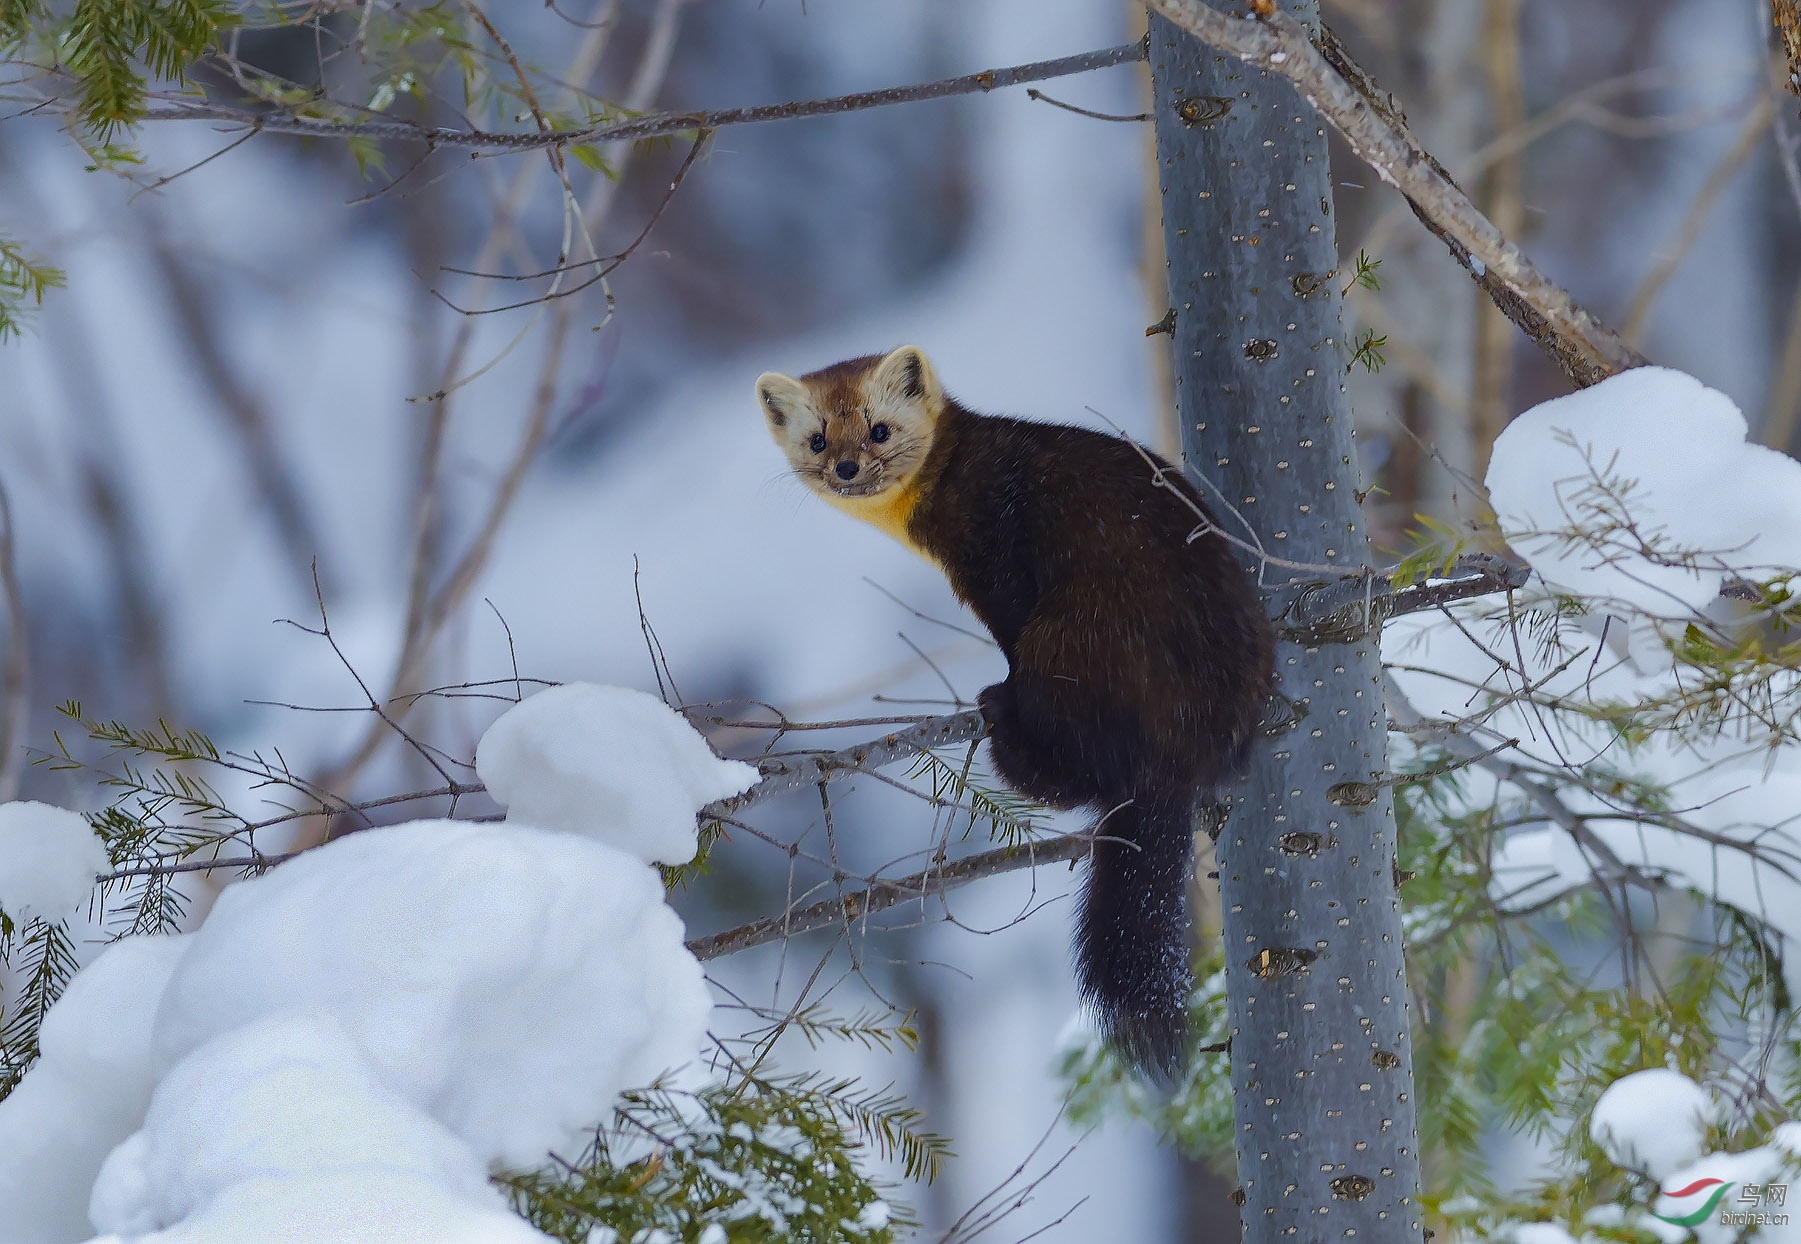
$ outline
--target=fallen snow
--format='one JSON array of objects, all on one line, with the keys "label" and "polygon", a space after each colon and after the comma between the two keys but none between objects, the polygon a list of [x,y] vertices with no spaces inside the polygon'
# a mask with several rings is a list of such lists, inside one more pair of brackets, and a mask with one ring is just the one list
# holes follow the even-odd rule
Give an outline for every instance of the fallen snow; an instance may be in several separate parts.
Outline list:
[{"label": "fallen snow", "polygon": [[84,817],[72,811],[33,801],[17,801],[0,804],[0,909],[18,925],[36,917],[55,922],[70,914],[90,896],[98,876],[108,870],[109,860],[103,843]]},{"label": "fallen snow", "polygon": [[0,1244],[48,1244],[85,1239],[91,1232],[87,1216],[88,1192],[109,1151],[133,1132],[142,1119],[157,1078],[151,1054],[151,1026],[167,979],[189,941],[187,937],[132,937],[113,944],[73,977],[39,1029],[40,1057],[13,1092],[0,1102]]},{"label": "fallen snow", "polygon": [[482,1189],[490,1166],[538,1167],[553,1150],[575,1156],[593,1125],[608,1119],[619,1094],[696,1060],[712,1004],[655,868],[594,838],[527,826],[426,820],[347,836],[224,891],[197,933],[119,942],[76,976],[43,1023],[43,1056],[0,1109],[0,1244],[50,1244],[87,1238],[90,1192],[98,1229],[165,1243],[238,1240],[539,1240]]},{"label": "fallen snow", "polygon": [[1661,1181],[1676,1170],[1696,1161],[1703,1154],[1707,1128],[1716,1118],[1716,1103],[1705,1089],[1677,1071],[1665,1068],[1652,1068],[1632,1073],[1612,1083],[1597,1101],[1588,1124],[1591,1137],[1617,1166],[1642,1171]]},{"label": "fallen snow", "polygon": [[[1735,571],[1756,579],[1801,566],[1801,462],[1746,440],[1746,420],[1730,399],[1686,374],[1661,367],[1631,369],[1585,389],[1535,406],[1512,421],[1496,440],[1485,482],[1501,528],[1511,544],[1549,583],[1578,596],[1622,601],[1657,616],[1681,616],[1713,601],[1725,576]],[[1635,533],[1572,545],[1555,535],[1598,521],[1583,496],[1599,479],[1626,485],[1625,502]]]},{"label": "fallen snow", "polygon": [[699,964],[683,946],[683,924],[667,903],[659,875],[639,860],[593,839],[531,827],[424,821],[350,835],[224,892],[171,979],[155,1024],[155,1052],[164,1069],[237,1027],[302,1007],[333,1015],[360,1045],[383,1083],[449,1128],[485,1162],[532,1168],[553,1151],[579,1152],[585,1130],[609,1116],[615,1097],[697,1057],[711,1004]]},{"label": "fallen snow", "polygon": [[651,863],[680,864],[692,860],[697,850],[696,813],[708,803],[747,790],[760,776],[752,765],[720,759],[681,715],[653,696],[624,688],[574,683],[542,690],[503,714],[483,735],[476,754],[477,771],[492,797],[508,808],[508,820],[591,836]]},{"label": "fallen snow", "polygon": [[354,1241],[365,1244],[424,1240],[541,1241],[548,1239],[509,1212],[477,1156],[442,1124],[382,1083],[342,1024],[320,1012],[279,1016],[238,1028],[193,1052],[161,1080],[142,1128],[110,1155],[92,1192],[91,1217],[96,1228],[130,1237],[175,1227],[168,1235],[148,1235],[147,1241]]}]

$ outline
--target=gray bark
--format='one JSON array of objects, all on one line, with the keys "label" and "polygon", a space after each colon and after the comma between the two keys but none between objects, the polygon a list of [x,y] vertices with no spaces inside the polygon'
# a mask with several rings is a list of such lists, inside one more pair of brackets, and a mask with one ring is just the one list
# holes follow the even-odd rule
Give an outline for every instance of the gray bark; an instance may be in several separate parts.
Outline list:
[{"label": "gray bark", "polygon": [[[1395,869],[1395,827],[1385,774],[1385,729],[1377,636],[1358,612],[1332,643],[1317,634],[1277,644],[1278,695],[1292,706],[1289,724],[1260,741],[1217,841],[1228,982],[1237,1157],[1246,1242],[1420,1240],[1422,1228],[1408,1014]],[[1353,570],[1368,564],[1351,419],[1342,390],[1349,353],[1343,345],[1325,124],[1286,82],[1199,42],[1153,15],[1150,48],[1177,391],[1184,450],[1229,531],[1277,559]],[[1299,585],[1338,577],[1247,558],[1267,596],[1292,599]],[[1298,21],[1317,22],[1313,4],[1286,6]]]}]

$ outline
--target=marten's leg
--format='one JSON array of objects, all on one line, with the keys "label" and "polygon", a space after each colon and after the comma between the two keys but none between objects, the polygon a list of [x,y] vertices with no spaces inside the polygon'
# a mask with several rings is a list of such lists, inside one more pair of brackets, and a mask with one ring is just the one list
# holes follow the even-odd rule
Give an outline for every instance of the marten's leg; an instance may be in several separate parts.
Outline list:
[{"label": "marten's leg", "polygon": [[1089,775],[1085,773],[1047,737],[1041,729],[1034,729],[1036,698],[1028,687],[1023,707],[1017,674],[987,688],[978,695],[978,704],[990,724],[991,760],[998,775],[1012,788],[1054,808],[1068,809],[1095,802],[1101,795]]}]

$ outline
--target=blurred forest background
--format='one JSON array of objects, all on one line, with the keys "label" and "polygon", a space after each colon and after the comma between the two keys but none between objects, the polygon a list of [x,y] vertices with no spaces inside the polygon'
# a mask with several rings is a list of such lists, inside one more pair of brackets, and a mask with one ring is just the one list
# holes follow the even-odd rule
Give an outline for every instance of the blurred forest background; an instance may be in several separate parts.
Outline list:
[{"label": "blurred forest background", "polygon": [[[27,743],[50,747],[55,703],[74,698],[103,716],[200,728],[233,749],[270,749],[345,795],[417,789],[432,778],[377,722],[328,643],[274,620],[318,621],[314,575],[342,651],[377,695],[521,676],[657,687],[639,605],[684,702],[823,720],[925,710],[974,695],[1002,666],[986,642],[939,623],[959,615],[939,576],[898,546],[806,498],[764,436],[750,381],[914,341],[933,356],[948,387],[978,409],[1123,428],[1166,451],[1174,445],[1162,339],[1144,332],[1165,310],[1148,124],[1078,116],[1019,90],[719,131],[694,161],[682,139],[595,152],[607,174],[569,164],[569,192],[604,256],[656,226],[606,281],[546,303],[546,282],[499,280],[554,269],[572,214],[546,157],[386,150],[185,124],[148,124],[135,135],[144,162],[95,172],[52,117],[12,116],[0,128],[0,231],[68,273],[19,338],[0,345],[0,457],[29,656]],[[1794,452],[1801,396],[1801,186],[1795,176],[1796,114],[1752,0],[1327,0],[1323,13],[1500,229],[1656,362],[1685,370],[1736,399],[1765,443]],[[514,51],[578,101],[583,92],[639,110],[780,102],[931,79],[1123,43],[1142,32],[1142,10],[1121,0],[629,0],[488,6]],[[942,920],[884,938],[837,988],[916,1011],[924,1057],[828,1048],[829,1062],[905,1089],[961,1155],[917,1208],[941,1227],[1024,1164],[1042,1172],[1078,1138],[1058,1117],[1057,1048],[1075,1006],[1065,957],[1068,873],[1042,869],[962,890]],[[1394,196],[1348,155],[1336,168],[1341,254],[1380,261],[1380,290],[1351,286],[1346,337],[1375,341],[1384,366],[1350,373],[1376,541],[1398,550],[1420,514],[1450,522],[1480,507],[1467,484],[1508,415],[1566,388]],[[1201,1238],[1225,1187],[1121,1125],[1085,1138],[1028,1210],[1049,1240]],[[424,121],[403,77],[375,75],[354,50],[356,5],[278,5],[312,21],[237,37],[238,65]],[[745,842],[675,900],[696,933],[778,909],[792,881],[788,857]],[[836,850],[873,864],[930,841],[920,805],[871,782],[838,809]],[[1128,119],[1145,107],[1145,68],[1134,64],[1040,85],[1053,98]],[[438,695],[411,709],[412,730],[463,756],[498,706],[488,699]],[[763,991],[785,949],[713,964],[726,988]],[[484,49],[474,76],[505,71],[460,8],[402,4]],[[82,780],[39,766],[23,774],[23,795],[80,805]],[[246,82],[203,64],[196,78],[215,99],[241,103]],[[785,836],[816,832],[817,806],[795,799]],[[764,737],[718,726],[719,749],[748,755]],[[423,59],[448,100],[464,64]]]}]

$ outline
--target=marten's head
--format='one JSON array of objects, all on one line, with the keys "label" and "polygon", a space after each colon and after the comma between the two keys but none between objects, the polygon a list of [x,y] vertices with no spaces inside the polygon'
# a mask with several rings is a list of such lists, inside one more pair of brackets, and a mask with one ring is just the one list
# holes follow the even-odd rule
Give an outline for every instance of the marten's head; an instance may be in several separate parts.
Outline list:
[{"label": "marten's head", "polygon": [[919,347],[903,346],[885,355],[852,359],[798,378],[767,372],[756,380],[758,397],[770,431],[796,474],[820,496],[838,503],[887,501],[906,491],[928,455],[945,398],[929,363]]}]

